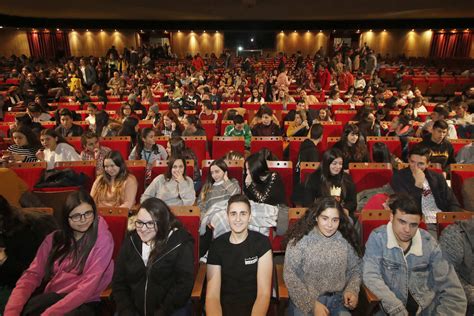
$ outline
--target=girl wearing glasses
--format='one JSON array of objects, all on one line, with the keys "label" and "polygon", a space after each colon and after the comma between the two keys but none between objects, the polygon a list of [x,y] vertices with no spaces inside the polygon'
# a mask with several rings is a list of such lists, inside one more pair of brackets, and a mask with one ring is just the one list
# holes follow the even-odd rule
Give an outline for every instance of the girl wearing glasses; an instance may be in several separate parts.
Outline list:
[{"label": "girl wearing glasses", "polygon": [[173,157],[169,160],[167,172],[160,175],[155,178],[147,188],[141,197],[141,203],[150,198],[156,197],[164,201],[168,206],[192,205],[194,204],[196,196],[192,179],[186,175],[186,163],[184,158]]},{"label": "girl wearing glasses", "polygon": [[48,235],[39,248],[35,258],[29,267],[18,281],[6,306],[5,315],[95,315],[99,304],[101,292],[106,289],[112,279],[113,269],[112,253],[114,244],[112,236],[104,219],[98,216],[95,204],[89,194],[82,191],[76,191],[68,196],[63,207],[59,223],[60,229]]},{"label": "girl wearing glasses", "polygon": [[113,297],[116,303],[118,315],[170,315],[174,316],[189,315],[190,311],[188,304],[193,286],[194,272],[193,239],[171,212],[168,206],[161,200],[157,198],[150,198],[141,204],[132,229],[122,245],[118,258],[112,283]]}]

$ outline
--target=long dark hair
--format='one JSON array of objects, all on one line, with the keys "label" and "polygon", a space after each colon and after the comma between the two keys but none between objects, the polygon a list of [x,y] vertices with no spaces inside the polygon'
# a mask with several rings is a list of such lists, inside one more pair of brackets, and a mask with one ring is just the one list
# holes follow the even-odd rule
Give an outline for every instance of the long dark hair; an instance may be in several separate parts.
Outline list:
[{"label": "long dark hair", "polygon": [[97,134],[99,138],[102,134],[103,129],[108,125],[109,121],[109,115],[106,111],[102,110],[97,112],[96,112],[95,116],[96,124],[96,134]]},{"label": "long dark hair", "polygon": [[175,161],[180,160],[183,162],[184,168],[183,172],[183,176],[186,180],[187,175],[186,174],[186,159],[180,156],[172,156],[171,158],[170,156],[168,163],[168,167],[165,173],[164,174],[166,180],[169,181],[172,179],[172,169],[175,162]]},{"label": "long dark hair", "polygon": [[224,173],[228,171],[228,167],[223,158],[215,160],[210,164],[209,170],[206,181],[205,182],[201,190],[201,198],[203,201],[206,199],[207,193],[211,190],[212,186],[215,181],[212,176],[211,171],[211,167],[215,166],[221,169]]},{"label": "long dark hair", "polygon": [[[91,196],[86,192],[82,190],[71,193],[67,198],[59,215],[58,213],[59,230],[54,233],[51,251],[48,257],[45,274],[45,281],[48,281],[52,278],[54,262],[59,260],[59,264],[69,256],[71,256],[71,265],[67,268],[69,271],[76,270],[78,274],[82,274],[86,261],[90,253],[96,242],[98,233],[98,224],[99,220],[95,203]],[[90,227],[81,239],[77,240],[74,237],[74,232],[69,223],[69,215],[74,209],[82,203],[89,204],[94,212],[94,219]]]},{"label": "long dark hair", "polygon": [[[244,167],[247,163],[251,175],[252,181],[258,184],[264,184],[260,177],[264,177],[268,175],[271,171],[269,170],[267,162],[265,158],[261,152],[260,152],[249,155],[245,161]],[[246,176],[247,168],[244,168],[244,176]]]},{"label": "long dark hair", "polygon": [[170,148],[170,156],[173,157],[179,157],[184,156],[186,149],[184,139],[179,136],[174,136],[169,139]]},{"label": "long dark hair", "polygon": [[342,158],[344,163],[344,159],[342,151],[336,148],[332,148],[323,153],[321,163],[319,167],[320,171],[320,177],[322,186],[321,191],[325,196],[330,196],[330,190],[332,186],[341,187],[341,200],[344,201],[347,191],[347,183],[348,179],[343,170],[337,175],[332,175],[330,171],[330,166],[333,161],[338,158]]},{"label": "long dark hair", "polygon": [[[147,127],[142,129],[140,134],[137,138],[136,152],[135,153],[138,160],[142,159],[142,152],[145,147],[144,140],[151,132],[154,132],[154,128]],[[158,145],[154,144],[151,149],[153,153],[158,154],[159,152]]]},{"label": "long dark hair", "polygon": [[20,133],[24,135],[27,141],[28,145],[24,147],[35,149],[41,148],[41,144],[38,137],[37,136],[30,128],[24,125],[20,125],[18,126],[17,126],[11,130],[11,136],[13,137],[14,132],[15,133]]},{"label": "long dark hair", "polygon": [[[344,128],[343,133],[341,139],[342,151],[344,160],[349,160],[349,163],[352,157],[357,161],[363,161],[366,156],[367,158],[368,152],[367,147],[362,139],[360,131],[358,126],[354,124],[347,124]],[[357,134],[358,138],[357,142],[351,146],[348,145],[348,136],[350,133]]]},{"label": "long dark hair", "polygon": [[130,136],[131,138],[132,144],[135,144],[137,140],[138,136],[135,128],[139,123],[139,121],[137,118],[133,117],[127,117],[123,122],[122,126],[119,132],[118,131],[118,136]]},{"label": "long dark hair", "polygon": [[1,218],[0,225],[0,238],[2,235],[11,236],[15,232],[21,230],[26,224],[24,214],[17,208],[9,204],[8,200],[2,195],[0,195],[0,220]]},{"label": "long dark hair", "polygon": [[287,244],[296,245],[300,240],[317,226],[317,219],[321,214],[324,211],[329,208],[336,208],[338,211],[340,220],[339,223],[338,230],[341,234],[353,248],[360,258],[362,255],[362,251],[355,231],[347,216],[346,216],[340,203],[333,197],[323,197],[325,198],[318,199],[313,206],[306,211],[305,215],[294,224],[288,231],[283,242],[283,246],[286,248]]},{"label": "long dark hair", "polygon": [[58,134],[55,130],[51,128],[52,129],[43,129],[40,134],[40,136],[49,136],[53,138],[57,139],[57,144],[64,143],[68,144],[68,145],[72,146],[62,135]]},{"label": "long dark hair", "polygon": [[154,261],[163,250],[167,242],[170,231],[176,228],[181,229],[183,228],[182,224],[177,220],[166,203],[160,199],[152,197],[146,200],[140,205],[139,209],[145,209],[150,215],[155,223],[156,227],[156,234],[153,241],[153,248],[149,256],[148,265],[152,265]]}]

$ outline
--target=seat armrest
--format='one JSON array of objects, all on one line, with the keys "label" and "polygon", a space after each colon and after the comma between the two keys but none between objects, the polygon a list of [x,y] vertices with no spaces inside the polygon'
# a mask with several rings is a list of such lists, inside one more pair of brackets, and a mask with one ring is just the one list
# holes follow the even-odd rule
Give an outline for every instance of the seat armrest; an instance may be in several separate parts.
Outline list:
[{"label": "seat armrest", "polygon": [[194,286],[192,292],[191,299],[194,300],[200,300],[202,295],[207,266],[206,264],[200,263],[194,284]]},{"label": "seat armrest", "polygon": [[283,274],[283,265],[281,264],[276,264],[275,266],[277,277],[277,290],[278,299],[281,301],[287,301],[289,297],[288,294],[288,290],[284,281]]}]

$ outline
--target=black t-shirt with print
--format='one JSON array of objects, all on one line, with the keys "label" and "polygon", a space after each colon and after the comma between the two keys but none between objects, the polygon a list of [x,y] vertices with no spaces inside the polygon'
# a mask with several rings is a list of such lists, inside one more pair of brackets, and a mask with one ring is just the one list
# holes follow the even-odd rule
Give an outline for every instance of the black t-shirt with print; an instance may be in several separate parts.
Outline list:
[{"label": "black t-shirt with print", "polygon": [[230,232],[224,234],[212,242],[208,255],[207,264],[216,265],[221,266],[221,300],[222,304],[234,304],[238,302],[243,305],[248,304],[253,304],[257,295],[257,276],[258,260],[271,249],[271,245],[267,237],[257,232],[250,231],[246,240],[239,244],[232,244],[230,241]]}]

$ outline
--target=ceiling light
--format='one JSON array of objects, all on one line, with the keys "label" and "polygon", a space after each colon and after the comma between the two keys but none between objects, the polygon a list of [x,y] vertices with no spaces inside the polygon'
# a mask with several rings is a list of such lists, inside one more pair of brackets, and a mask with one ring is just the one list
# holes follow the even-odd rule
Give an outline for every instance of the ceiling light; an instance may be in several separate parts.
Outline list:
[{"label": "ceiling light", "polygon": [[240,45],[238,48],[238,51],[242,51],[243,49],[242,45],[241,47]]}]

